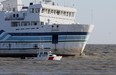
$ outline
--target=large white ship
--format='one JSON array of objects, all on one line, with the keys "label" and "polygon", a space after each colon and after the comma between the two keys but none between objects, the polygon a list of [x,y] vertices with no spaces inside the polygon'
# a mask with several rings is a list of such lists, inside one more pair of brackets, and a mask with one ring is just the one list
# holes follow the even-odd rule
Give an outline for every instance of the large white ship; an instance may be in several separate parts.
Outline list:
[{"label": "large white ship", "polygon": [[61,6],[60,6],[56,4],[50,0],[41,0],[43,1],[33,3],[32,1],[29,5],[30,6],[24,6],[24,5],[21,0],[5,0],[7,1],[2,1],[0,4],[0,56],[19,56],[23,57],[30,56],[36,56],[39,50],[43,49],[44,50],[48,50],[52,51],[57,54],[69,54],[71,55],[82,54],[88,39],[91,32],[93,28],[93,25],[85,24],[78,24],[75,19],[76,13],[77,12],[76,8]]}]

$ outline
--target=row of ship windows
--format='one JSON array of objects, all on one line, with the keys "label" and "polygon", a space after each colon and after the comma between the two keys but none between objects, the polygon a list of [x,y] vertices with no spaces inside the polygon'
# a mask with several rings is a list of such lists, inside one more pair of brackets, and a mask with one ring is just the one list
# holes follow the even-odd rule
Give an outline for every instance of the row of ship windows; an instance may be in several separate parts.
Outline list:
[{"label": "row of ship windows", "polygon": [[43,8],[42,11],[42,13],[51,14],[59,15],[64,16],[74,17],[75,12],[74,14],[74,12],[63,11],[50,9]]},{"label": "row of ship windows", "polygon": [[28,30],[39,29],[38,27],[34,28],[19,28],[15,30]]},{"label": "row of ship windows", "polygon": [[[50,14],[59,15],[63,16],[74,17],[75,13],[73,12],[63,11],[50,9],[43,8],[41,12],[41,13]],[[40,8],[30,8],[30,13],[40,13]]]},{"label": "row of ship windows", "polygon": [[[12,14],[13,19],[14,18],[18,18],[19,16],[19,14]],[[27,15],[26,13],[23,13],[23,17]]]},{"label": "row of ship windows", "polygon": [[30,22],[11,22],[11,27],[15,27],[24,26],[33,26],[40,25],[44,25],[44,22],[34,21]]},{"label": "row of ship windows", "polygon": [[40,13],[40,8],[30,8],[30,13]]}]

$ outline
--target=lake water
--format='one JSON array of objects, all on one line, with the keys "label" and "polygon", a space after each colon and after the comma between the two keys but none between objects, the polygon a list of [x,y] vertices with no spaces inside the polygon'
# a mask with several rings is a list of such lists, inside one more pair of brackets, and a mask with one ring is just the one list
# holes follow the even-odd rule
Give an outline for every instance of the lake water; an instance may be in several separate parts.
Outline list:
[{"label": "lake water", "polygon": [[116,45],[87,45],[85,51],[85,55],[84,55],[80,57],[70,57],[64,58],[60,61],[39,61],[30,59],[20,60],[22,59],[12,58],[0,58],[0,75],[116,75]]}]

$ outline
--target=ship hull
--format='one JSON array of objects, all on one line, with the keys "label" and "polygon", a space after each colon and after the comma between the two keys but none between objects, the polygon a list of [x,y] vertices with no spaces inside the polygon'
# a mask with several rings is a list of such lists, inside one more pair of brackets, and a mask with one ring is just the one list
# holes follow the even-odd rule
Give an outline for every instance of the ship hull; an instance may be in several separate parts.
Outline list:
[{"label": "ship hull", "polygon": [[83,53],[83,51],[85,47],[88,40],[90,34],[93,28],[93,26],[92,25],[76,24],[74,25],[51,25],[39,27],[39,29],[37,30],[27,31],[29,30],[21,31],[17,31],[15,32],[11,30],[12,31],[7,31],[2,29],[0,32],[0,56],[5,57],[5,56],[14,57],[33,57],[37,55],[40,49],[41,50],[49,50],[57,54],[62,55],[77,55]]}]

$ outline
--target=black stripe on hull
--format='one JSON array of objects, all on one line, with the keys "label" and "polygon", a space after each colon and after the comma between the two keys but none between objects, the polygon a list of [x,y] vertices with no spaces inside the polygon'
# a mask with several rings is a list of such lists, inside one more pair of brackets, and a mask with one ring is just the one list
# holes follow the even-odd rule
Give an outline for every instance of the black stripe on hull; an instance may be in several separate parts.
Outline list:
[{"label": "black stripe on hull", "polygon": [[89,33],[87,32],[47,32],[45,33],[9,33],[10,35],[15,36],[40,36],[53,35],[87,35]]},{"label": "black stripe on hull", "polygon": [[[13,54],[8,54],[4,53],[6,54],[2,53],[4,54],[0,54],[0,57],[7,57],[20,58],[25,59],[27,57],[37,57],[37,54],[23,54],[25,53],[21,54],[17,54],[19,53]],[[73,54],[57,54],[56,55],[65,57],[72,56],[76,56]]]}]

